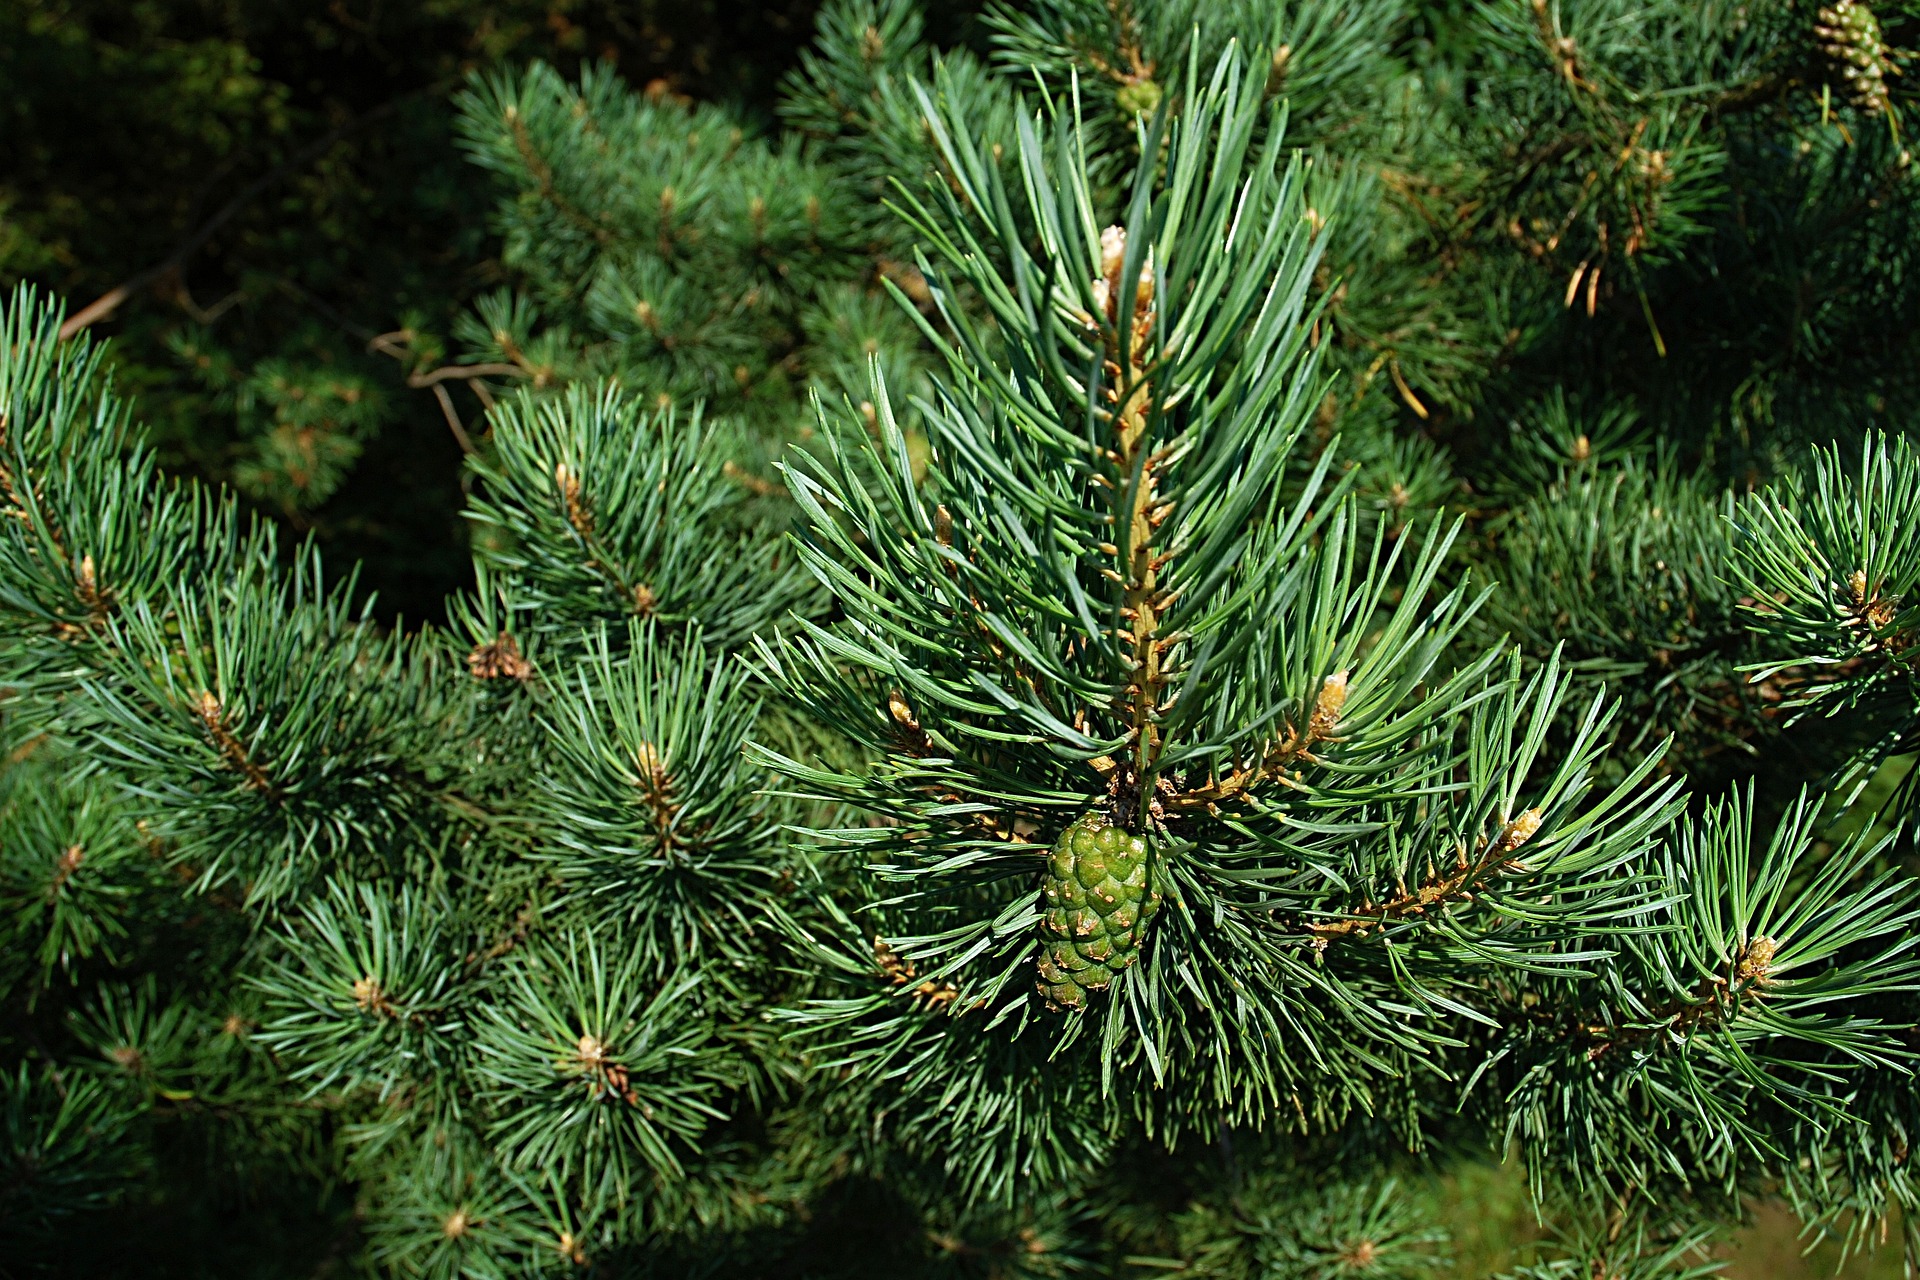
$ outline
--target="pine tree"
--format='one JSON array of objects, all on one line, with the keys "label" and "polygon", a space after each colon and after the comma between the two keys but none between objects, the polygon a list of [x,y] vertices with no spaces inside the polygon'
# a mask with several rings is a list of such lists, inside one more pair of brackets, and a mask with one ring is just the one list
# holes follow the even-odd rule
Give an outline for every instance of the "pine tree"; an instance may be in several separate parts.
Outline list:
[{"label": "pine tree", "polygon": [[[1913,186],[1899,137],[1906,16],[1866,7],[1499,3],[1485,7],[1056,2],[986,11],[978,43],[939,49],[909,0],[833,0],[785,88],[776,135],[735,109],[627,87],[612,70],[477,75],[459,101],[464,146],[498,184],[503,278],[442,348],[397,330],[392,352],[474,389],[467,497],[475,580],[434,627],[383,619],[344,566],[161,465],[99,344],[61,336],[61,304],[22,289],[0,323],[0,863],[10,1017],[0,1038],[0,1238],[19,1271],[126,1267],[125,1241],[163,1227],[200,1273],[327,1254],[394,1275],[1446,1275],[1445,1171],[1506,1161],[1547,1231],[1507,1275],[1682,1276],[1762,1197],[1853,1251],[1920,1212],[1912,1182],[1916,791],[1920,464],[1908,440]],[[262,439],[352,438],[356,382],[319,401],[209,356],[205,369]]]}]

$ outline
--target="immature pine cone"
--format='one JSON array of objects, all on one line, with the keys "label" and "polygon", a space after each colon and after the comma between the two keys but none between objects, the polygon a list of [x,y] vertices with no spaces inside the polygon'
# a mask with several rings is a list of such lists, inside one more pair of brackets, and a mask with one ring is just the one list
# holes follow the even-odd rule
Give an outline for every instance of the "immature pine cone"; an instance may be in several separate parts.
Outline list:
[{"label": "immature pine cone", "polygon": [[1818,10],[1814,31],[1823,52],[1833,64],[1846,84],[1848,95],[1859,108],[1869,114],[1882,114],[1891,105],[1884,75],[1890,65],[1877,19],[1869,7],[1858,0],[1836,0]]},{"label": "immature pine cone", "polygon": [[1138,959],[1141,942],[1162,898],[1152,873],[1146,841],[1090,813],[1080,818],[1061,835],[1051,852],[1043,889],[1042,950],[1037,963],[1040,992],[1055,1010],[1083,1007],[1087,992],[1106,989],[1115,977]]}]

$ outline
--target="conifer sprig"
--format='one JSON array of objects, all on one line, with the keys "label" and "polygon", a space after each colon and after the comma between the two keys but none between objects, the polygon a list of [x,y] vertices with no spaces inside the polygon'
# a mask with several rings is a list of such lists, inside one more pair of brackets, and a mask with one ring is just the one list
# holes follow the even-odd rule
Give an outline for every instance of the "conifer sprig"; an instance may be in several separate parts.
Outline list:
[{"label": "conifer sprig", "polygon": [[590,642],[573,681],[556,689],[547,713],[554,750],[554,772],[541,788],[540,812],[549,836],[530,856],[553,870],[565,892],[554,908],[615,934],[649,972],[662,975],[709,954],[742,957],[765,922],[765,900],[779,872],[775,810],[758,792],[767,779],[742,760],[741,745],[761,711],[745,669],[726,655],[711,656],[697,629],[675,639],[635,623],[620,661],[603,635]]},{"label": "conifer sprig", "polygon": [[752,490],[736,465],[733,434],[693,412],[684,419],[669,408],[646,407],[638,395],[610,387],[573,389],[545,401],[523,395],[496,407],[489,457],[473,466],[480,483],[467,513],[476,526],[479,555],[510,602],[506,624],[511,631],[575,641],[599,621],[615,623],[609,634],[616,644],[627,639],[626,620],[683,626],[696,621],[712,646],[734,649],[790,610],[808,610],[811,585],[754,508]]},{"label": "conifer sprig", "polygon": [[372,1090],[381,1102],[397,1090],[431,1087],[436,1078],[460,1069],[465,1011],[473,997],[450,904],[443,895],[402,887],[396,895],[383,894],[373,885],[334,882],[321,897],[300,907],[265,986],[272,1014],[258,1036],[260,1043],[290,1059],[290,1078],[317,1095],[331,1089]]},{"label": "conifer sprig", "polygon": [[1860,840],[1827,858],[1814,845],[1818,807],[1803,795],[1764,844],[1753,829],[1751,798],[1714,805],[1666,846],[1658,874],[1670,893],[1623,919],[1618,957],[1592,973],[1529,985],[1501,1016],[1506,1028],[1485,1069],[1512,1083],[1501,1106],[1508,1137],[1524,1143],[1535,1184],[1545,1187],[1550,1172],[1576,1186],[1653,1188],[1710,1179],[1752,1178],[1784,1160],[1783,1139],[1795,1124],[1842,1133],[1861,1123],[1843,1100],[1850,1084],[1868,1070],[1909,1071],[1901,1005],[1920,977],[1912,925],[1920,908],[1910,877],[1874,867],[1886,840]]},{"label": "conifer sprig", "polygon": [[[1204,80],[1190,67],[1185,112],[1141,126],[1143,156],[1122,222],[1100,230],[1080,120],[1065,110],[1022,123],[1012,179],[927,98],[953,181],[904,207],[939,258],[924,260],[949,369],[923,413],[936,451],[925,488],[916,488],[881,386],[878,441],[826,419],[827,452],[799,458],[790,483],[812,527],[801,553],[846,612],[843,626],[804,624],[762,653],[788,697],[875,754],[871,767],[840,772],[768,756],[801,785],[881,814],[884,826],[818,833],[871,857],[877,941],[846,931],[815,946],[842,951],[849,992],[797,1014],[828,1025],[850,1061],[904,1094],[902,1132],[926,1142],[988,1132],[1015,1168],[1069,1167],[1129,1115],[1161,1138],[1286,1111],[1325,1124],[1366,1103],[1380,1080],[1443,1057],[1478,997],[1462,973],[1604,960],[1606,948],[1567,945],[1665,893],[1642,866],[1674,806],[1672,785],[1644,787],[1650,759],[1604,795],[1592,789],[1611,714],[1594,702],[1562,757],[1542,755],[1567,679],[1554,662],[1528,680],[1494,650],[1442,667],[1475,604],[1465,588],[1435,588],[1452,535],[1445,527],[1361,538],[1352,504],[1319,466],[1294,483],[1288,457],[1319,400],[1307,290],[1318,252],[1298,161],[1281,164],[1281,130],[1231,50]],[[1106,998],[1063,1018],[1040,1010],[1032,994],[1041,850],[1086,811],[1147,836],[1167,904]],[[968,1186],[1006,1191],[1006,1177],[973,1155],[948,1165]],[[1103,1102],[1066,1080],[1098,1059]],[[963,287],[997,323],[991,333],[957,302]]]},{"label": "conifer sprig", "polygon": [[623,958],[610,954],[595,939],[575,935],[520,952],[509,961],[497,1003],[490,1004],[476,1040],[482,1098],[497,1109],[487,1132],[515,1169],[552,1169],[568,1182],[580,1181],[593,1193],[623,1195],[647,1169],[666,1175],[680,1172],[676,1145],[694,1140],[711,1120],[722,1118],[714,1103],[729,1073],[695,1001],[698,973],[652,979],[638,953]]},{"label": "conifer sprig", "polygon": [[1859,679],[1820,682],[1818,696],[1845,692],[1850,700],[1866,689],[1907,672],[1920,620],[1920,461],[1908,439],[1870,436],[1855,467],[1844,461],[1838,449],[1815,449],[1808,471],[1783,477],[1774,488],[1743,503],[1737,520],[1742,533],[1734,573],[1751,598],[1756,627],[1787,648],[1787,658],[1756,667],[1764,676],[1795,662],[1862,668]]}]

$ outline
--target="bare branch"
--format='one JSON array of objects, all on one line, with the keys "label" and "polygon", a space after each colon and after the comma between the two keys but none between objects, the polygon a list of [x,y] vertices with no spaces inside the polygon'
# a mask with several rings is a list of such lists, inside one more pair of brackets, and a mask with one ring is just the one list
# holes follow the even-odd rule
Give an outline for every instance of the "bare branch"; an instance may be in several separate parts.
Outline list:
[{"label": "bare branch", "polygon": [[470,456],[474,454],[475,450],[445,386],[435,382],[431,387],[447,420],[448,424],[464,453]]}]

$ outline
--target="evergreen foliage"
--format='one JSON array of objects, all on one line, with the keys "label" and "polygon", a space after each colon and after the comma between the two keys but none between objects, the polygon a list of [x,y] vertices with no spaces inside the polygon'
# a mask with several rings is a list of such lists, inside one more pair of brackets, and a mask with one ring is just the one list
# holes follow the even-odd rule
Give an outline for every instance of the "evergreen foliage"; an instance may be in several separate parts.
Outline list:
[{"label": "evergreen foliage", "polygon": [[[1049,1],[986,9],[972,44],[938,45],[913,0],[831,0],[781,91],[781,128],[598,68],[477,69],[457,98],[460,144],[495,186],[500,279],[439,339],[409,328],[380,337],[435,397],[461,384],[473,582],[428,626],[376,613],[349,568],[200,480],[172,477],[106,354],[47,294],[19,288],[0,317],[0,963],[0,1272],[97,1274],[160,1229],[156,1270],[280,1273],[320,1259],[391,1275],[1154,1275],[1312,1278],[1449,1274],[1443,1174],[1465,1162],[1510,1162],[1547,1232],[1505,1275],[1697,1276],[1754,1201],[1777,1201],[1851,1252],[1920,1222],[1912,1173],[1920,740],[1920,461],[1910,441],[1915,180],[1901,141],[1915,19],[1894,6],[1511,1],[1454,6]],[[342,483],[385,403],[374,379],[235,360],[188,332],[175,342],[259,449],[233,484],[286,513]]]},{"label": "evergreen foliage", "polygon": [[[763,116],[815,0],[641,0],[436,0],[398,5],[315,0],[27,0],[0,11],[0,120],[0,288],[27,278],[70,299],[70,320],[115,335],[110,356],[125,387],[138,391],[148,435],[170,469],[231,485],[243,502],[334,549],[343,567],[358,559],[386,614],[439,617],[444,596],[471,573],[460,537],[459,431],[486,407],[466,376],[445,373],[451,325],[498,278],[487,224],[488,180],[455,146],[455,92],[471,70],[500,72],[536,57],[574,71],[614,58],[634,83],[745,99]],[[414,495],[405,505],[385,501],[396,485]]]}]

